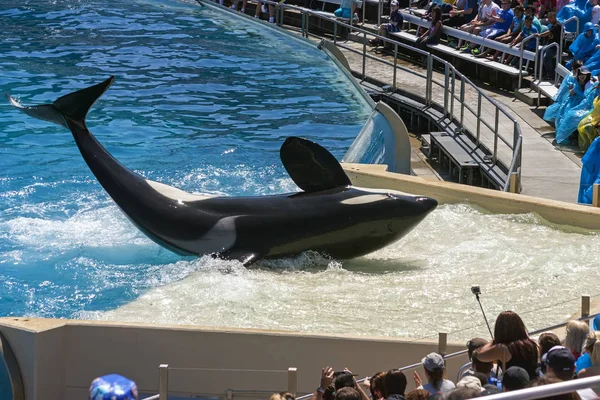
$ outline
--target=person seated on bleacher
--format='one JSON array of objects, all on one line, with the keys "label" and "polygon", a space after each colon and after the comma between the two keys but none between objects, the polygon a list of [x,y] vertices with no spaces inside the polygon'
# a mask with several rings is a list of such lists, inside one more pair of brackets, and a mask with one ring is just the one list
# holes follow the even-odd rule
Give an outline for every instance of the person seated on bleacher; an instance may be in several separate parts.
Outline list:
[{"label": "person seated on bleacher", "polygon": [[516,366],[510,366],[502,376],[502,390],[505,392],[513,391],[522,389],[526,387],[532,379],[528,373],[524,368]]},{"label": "person seated on bleacher", "polygon": [[554,122],[564,102],[568,101],[570,94],[570,90],[576,81],[579,74],[579,70],[582,65],[581,61],[574,61],[572,64],[572,70],[563,80],[556,95],[553,97],[554,103],[547,107],[543,117],[544,120],[550,123]]},{"label": "person seated on bleacher", "polygon": [[[505,34],[501,35],[494,39],[496,41],[501,43],[508,44],[512,42],[517,36],[520,32],[523,25],[524,16],[524,12],[525,8],[521,5],[517,5],[513,10],[514,15],[510,26]],[[504,52],[499,50],[495,51],[495,53],[493,49],[488,49],[482,53],[477,56],[480,57],[486,57],[494,53],[492,57],[492,61],[498,61]]]},{"label": "person seated on bleacher", "polygon": [[356,21],[358,21],[358,16],[355,12],[356,7],[358,3],[358,0],[341,0],[340,8],[334,11],[335,17],[340,18],[345,18],[349,19],[352,17]]},{"label": "person seated on bleacher", "polygon": [[[514,17],[514,13],[510,8],[511,4],[511,0],[501,0],[501,11],[498,13],[492,14],[490,18],[495,21],[493,25],[486,29],[482,30],[479,34],[482,38],[494,39],[506,33],[511,25]],[[478,55],[483,53],[482,49],[478,48],[473,48],[471,54]],[[474,47],[472,43],[472,47]]]},{"label": "person seated on bleacher", "polygon": [[275,20],[275,6],[270,4],[268,6],[268,11],[266,5],[262,3],[258,0],[255,12],[254,18],[260,18],[261,14],[261,12],[266,14],[268,12],[269,14],[269,22],[274,24]]},{"label": "person seated on bleacher", "polygon": [[[551,44],[560,42],[562,25],[558,21],[556,17],[556,12],[551,11],[547,14],[548,20],[548,30],[538,34],[539,38],[542,39],[541,45],[546,46]],[[552,79],[554,78],[555,62],[555,57],[557,53],[557,47],[552,47],[547,49],[543,58],[543,78]]]},{"label": "person seated on bleacher", "polygon": [[104,375],[93,380],[89,389],[89,400],[134,400],[138,399],[138,389],[136,383],[129,379],[117,374]]},{"label": "person seated on bleacher", "polygon": [[[399,10],[399,4],[397,0],[392,0],[390,4],[390,14],[389,23],[383,24],[379,27],[378,35],[383,36],[387,36],[387,33],[399,32],[401,30],[403,23],[403,19],[402,15]],[[378,46],[383,44],[382,40],[376,38],[369,40],[369,43],[374,46]]]},{"label": "person seated on bleacher", "polygon": [[363,399],[362,399],[360,393],[355,389],[351,387],[343,387],[336,391],[335,395],[335,399],[338,400],[365,400]]},{"label": "person seated on bleacher", "polygon": [[534,15],[537,19],[541,21],[547,18],[547,14],[551,11],[553,11],[555,7],[555,1],[549,0],[537,0],[532,4],[535,10]]},{"label": "person seated on bleacher", "polygon": [[565,64],[566,68],[570,68],[572,61],[577,60],[585,64],[591,57],[596,50],[596,47],[600,42],[597,37],[594,26],[591,22],[587,22],[584,26],[582,33],[578,35],[574,42],[570,45],[569,50],[573,55],[573,59]]},{"label": "person seated on bleacher", "polygon": [[439,43],[441,35],[442,29],[441,15],[442,15],[441,9],[439,7],[435,7],[432,11],[432,19],[430,28],[417,39],[416,44],[418,48],[425,49],[429,45],[434,45]]},{"label": "person seated on bleacher", "polygon": [[384,379],[387,372],[378,372],[369,378],[366,378],[363,384],[368,387],[371,394],[371,400],[379,400],[384,398],[385,388],[384,383]]},{"label": "person seated on bleacher", "polygon": [[[557,335],[551,332],[545,332],[540,335],[538,339],[538,343],[540,350],[540,354],[545,354],[553,347],[561,344],[559,339]],[[538,369],[539,374],[542,375],[545,371],[545,365],[540,361]]]},{"label": "person seated on bleacher", "polygon": [[[242,13],[245,13],[245,9],[247,5],[247,0],[243,0],[242,2],[242,6],[239,11]],[[236,10],[239,2],[239,0],[234,0],[232,6],[231,4],[231,9]]]},{"label": "person seated on bleacher", "polygon": [[[459,1],[449,12],[450,18],[443,21],[443,24],[450,27],[455,27],[464,25],[470,23],[478,14],[478,8],[479,8],[477,0],[465,0],[462,8],[458,6]],[[452,45],[450,42],[449,44],[451,47]]]},{"label": "person seated on bleacher", "polygon": [[413,376],[416,386],[420,389],[424,389],[433,395],[449,391],[455,388],[455,384],[451,381],[447,379],[444,379],[445,362],[442,356],[438,353],[432,352],[422,359],[422,363],[428,383],[424,384],[417,371],[414,372]]},{"label": "person seated on bleacher", "polygon": [[[509,45],[509,47],[513,47],[517,44],[522,42],[526,38],[532,35],[539,33],[537,29],[533,24],[533,16],[526,16],[524,20],[524,24],[519,34]],[[530,40],[525,43],[525,50],[531,51],[535,51],[536,45],[536,40]],[[514,65],[518,62],[518,58],[514,58],[514,63],[512,54],[505,59],[504,64],[510,64]]]},{"label": "person seated on bleacher", "polygon": [[482,374],[486,377],[486,381],[483,385],[488,384],[495,385],[501,387],[497,378],[497,371],[493,362],[485,361],[481,361],[478,357],[479,349],[473,353],[472,364],[473,372]]},{"label": "person seated on bleacher", "polygon": [[[490,0],[482,0],[478,15],[475,19],[468,24],[462,25],[459,29],[465,32],[477,35],[482,31],[492,26],[495,21],[491,18],[499,12],[499,7]],[[459,47],[461,51],[471,51],[471,44],[467,43],[461,46],[459,41]]]},{"label": "person seated on bleacher", "polygon": [[545,30],[538,18],[535,16],[536,10],[535,6],[531,5],[528,5],[525,9],[525,16],[532,16],[532,22],[533,26],[537,29],[539,34]]}]

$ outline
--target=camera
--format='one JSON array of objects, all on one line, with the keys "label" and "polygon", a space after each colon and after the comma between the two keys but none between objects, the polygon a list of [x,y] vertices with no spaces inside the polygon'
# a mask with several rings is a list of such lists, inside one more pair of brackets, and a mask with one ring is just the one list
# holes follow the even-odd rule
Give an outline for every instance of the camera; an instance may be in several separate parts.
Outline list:
[{"label": "camera", "polygon": [[472,291],[473,295],[477,295],[476,296],[482,293],[481,292],[481,291],[479,286],[472,286],[471,289],[471,293]]}]

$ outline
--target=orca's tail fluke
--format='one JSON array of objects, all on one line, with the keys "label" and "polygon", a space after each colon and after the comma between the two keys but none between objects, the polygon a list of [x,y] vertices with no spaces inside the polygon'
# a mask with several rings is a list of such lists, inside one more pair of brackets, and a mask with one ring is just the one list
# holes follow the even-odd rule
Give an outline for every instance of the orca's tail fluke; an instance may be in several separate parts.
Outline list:
[{"label": "orca's tail fluke", "polygon": [[66,95],[59,98],[52,104],[46,104],[37,106],[27,107],[22,105],[7,93],[6,97],[12,105],[25,113],[35,118],[58,124],[68,128],[65,117],[69,117],[73,121],[84,124],[86,116],[89,110],[95,102],[110,86],[114,80],[114,76],[111,77],[100,83],[89,87]]}]

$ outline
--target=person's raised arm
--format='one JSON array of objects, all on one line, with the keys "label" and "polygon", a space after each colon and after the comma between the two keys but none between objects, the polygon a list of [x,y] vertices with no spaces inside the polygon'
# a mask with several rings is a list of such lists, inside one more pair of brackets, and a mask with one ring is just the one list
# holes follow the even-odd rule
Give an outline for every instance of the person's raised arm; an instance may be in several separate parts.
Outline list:
[{"label": "person's raised arm", "polygon": [[[493,344],[493,341],[490,341],[478,350],[477,358],[481,361],[486,362],[492,362],[498,360],[505,362],[510,361],[511,355],[506,345],[502,344]],[[514,46],[514,42],[510,44]]]},{"label": "person's raised arm", "polygon": [[323,400],[323,395],[327,389],[333,381],[334,369],[328,366],[322,369],[321,377],[319,386],[313,394],[312,400]]}]

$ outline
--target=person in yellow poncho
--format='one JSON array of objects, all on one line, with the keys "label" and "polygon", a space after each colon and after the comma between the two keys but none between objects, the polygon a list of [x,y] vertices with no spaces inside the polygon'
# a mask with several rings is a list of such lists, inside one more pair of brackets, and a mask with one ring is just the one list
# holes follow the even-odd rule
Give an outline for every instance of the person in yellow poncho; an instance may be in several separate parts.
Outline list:
[{"label": "person in yellow poncho", "polygon": [[594,100],[594,106],[592,111],[586,116],[582,119],[578,125],[578,143],[579,147],[582,151],[586,151],[592,142],[598,135],[598,129],[600,122],[600,96]]}]

